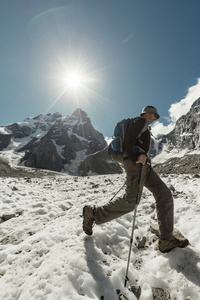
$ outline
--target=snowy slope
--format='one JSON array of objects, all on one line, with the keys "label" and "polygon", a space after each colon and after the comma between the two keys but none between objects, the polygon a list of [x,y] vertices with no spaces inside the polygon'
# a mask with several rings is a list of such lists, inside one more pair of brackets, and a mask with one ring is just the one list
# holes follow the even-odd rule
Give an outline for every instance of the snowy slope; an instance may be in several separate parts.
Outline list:
[{"label": "snowy slope", "polygon": [[178,149],[176,148],[172,149],[168,146],[167,142],[163,147],[162,152],[154,157],[152,160],[152,162],[156,164],[159,163],[163,163],[168,160],[175,157],[180,158],[184,157],[186,155],[196,155],[194,154],[200,155],[200,149],[192,151],[188,149]]},{"label": "snowy slope", "polygon": [[[132,224],[132,213],[126,215],[109,223],[94,227],[94,233],[92,237],[87,237],[82,231],[82,208],[86,203],[100,205],[107,202],[124,183],[124,175],[109,175],[86,177],[75,177],[63,174],[50,173],[44,177],[1,178],[0,197],[0,206],[1,216],[18,212],[18,216],[0,224],[0,299],[13,300],[82,300],[96,299],[113,300],[118,299],[116,289],[120,289],[129,299],[136,299],[132,292],[124,288],[124,278],[126,270],[130,236]],[[151,194],[145,189],[138,210],[134,242],[129,273],[131,285],[140,285],[142,292],[140,300],[153,300],[151,287],[160,287],[171,294],[171,299],[181,300],[186,299],[196,300],[200,299],[200,224],[199,216],[200,210],[200,196],[199,179],[188,175],[172,176],[162,178],[173,191],[175,204],[175,226],[186,235],[192,245],[184,249],[175,249],[166,255],[154,250],[155,235],[150,232],[149,223],[156,223],[156,214],[153,206],[154,200]],[[145,249],[137,249],[136,244],[144,235],[147,239]]]}]

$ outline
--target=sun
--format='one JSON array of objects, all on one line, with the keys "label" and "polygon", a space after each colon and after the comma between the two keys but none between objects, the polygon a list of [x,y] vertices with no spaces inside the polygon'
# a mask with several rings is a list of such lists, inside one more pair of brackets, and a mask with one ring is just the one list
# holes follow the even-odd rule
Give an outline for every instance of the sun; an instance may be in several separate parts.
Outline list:
[{"label": "sun", "polygon": [[66,95],[70,96],[70,99],[79,101],[83,102],[85,100],[84,99],[88,98],[90,93],[91,93],[93,85],[95,84],[96,78],[94,77],[94,73],[89,69],[86,67],[86,63],[80,62],[80,60],[78,60],[78,62],[71,61],[67,63],[63,63],[61,67],[59,68],[54,76],[54,81],[55,79],[56,84],[60,91],[59,94],[62,95]]},{"label": "sun", "polygon": [[58,101],[62,101],[62,103],[69,103],[76,106],[81,107],[85,106],[90,105],[93,100],[98,98],[99,93],[97,92],[99,87],[100,81],[98,71],[99,73],[99,69],[95,68],[96,62],[94,65],[89,58],[89,60],[79,56],[76,57],[68,55],[67,57],[60,56],[51,66],[51,73],[49,73],[49,77],[51,81],[51,85],[53,92],[56,96],[54,102],[52,103],[50,108],[54,106]]},{"label": "sun", "polygon": [[66,89],[67,89],[78,92],[79,91],[84,88],[84,83],[86,83],[86,75],[80,73],[82,72],[79,71],[71,71],[67,73],[64,79],[64,80],[66,84]]}]

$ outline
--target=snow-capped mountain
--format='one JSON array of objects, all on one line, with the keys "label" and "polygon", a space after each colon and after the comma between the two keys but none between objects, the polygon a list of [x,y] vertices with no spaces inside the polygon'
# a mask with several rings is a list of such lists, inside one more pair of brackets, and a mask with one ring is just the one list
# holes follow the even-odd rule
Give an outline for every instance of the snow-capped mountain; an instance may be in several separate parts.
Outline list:
[{"label": "snow-capped mountain", "polygon": [[169,173],[200,173],[200,97],[192,105],[190,110],[187,114],[180,117],[177,121],[173,130],[169,133],[165,135],[160,135],[157,140],[152,139],[151,150],[151,156],[155,158],[152,160],[156,163],[164,163],[162,166],[160,165],[159,171],[163,171]]},{"label": "snow-capped mountain", "polygon": [[[94,129],[89,118],[86,113],[79,108],[70,116],[63,116],[58,113],[37,116],[32,118],[28,118],[23,121],[8,125],[4,127],[0,127],[0,158],[8,160],[9,164],[17,165],[22,164],[27,167],[31,167],[56,171],[60,171],[75,175],[105,174],[118,173],[122,172],[121,167],[111,160],[107,153],[107,144],[104,138],[103,134]],[[169,133],[165,135],[161,135],[156,139],[152,139],[151,145],[150,154],[157,171],[163,173],[187,173],[200,174],[200,98],[193,103],[189,112],[178,119],[173,130]]]},{"label": "snow-capped mountain", "polygon": [[10,152],[10,163],[18,164],[21,163],[28,167],[58,171],[63,171],[74,175],[105,174],[121,172],[121,168],[112,161],[108,155],[106,150],[107,144],[102,134],[94,129],[89,118],[85,112],[78,108],[71,116],[64,117],[58,113],[37,116],[32,118],[28,118],[23,121],[8,125],[4,127],[0,127],[0,144],[1,158],[8,157],[8,152]]}]

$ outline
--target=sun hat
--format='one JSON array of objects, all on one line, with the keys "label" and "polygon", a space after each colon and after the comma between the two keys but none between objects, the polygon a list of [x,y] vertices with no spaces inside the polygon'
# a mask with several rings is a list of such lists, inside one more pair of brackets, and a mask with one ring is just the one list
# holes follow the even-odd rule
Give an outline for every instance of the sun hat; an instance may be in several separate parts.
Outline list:
[{"label": "sun hat", "polygon": [[156,108],[152,106],[147,106],[145,107],[144,107],[140,115],[141,116],[146,113],[154,113],[157,119],[161,118],[160,117],[160,115],[158,113]]}]

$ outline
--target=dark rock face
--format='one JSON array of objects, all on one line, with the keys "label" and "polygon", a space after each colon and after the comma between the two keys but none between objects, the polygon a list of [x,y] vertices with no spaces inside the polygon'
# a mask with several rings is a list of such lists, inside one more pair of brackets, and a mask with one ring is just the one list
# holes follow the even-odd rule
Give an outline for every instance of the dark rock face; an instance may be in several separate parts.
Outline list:
[{"label": "dark rock face", "polygon": [[40,143],[36,144],[37,146],[33,148],[33,150],[29,152],[27,152],[22,160],[23,161],[25,161],[25,166],[30,167],[38,168],[41,169],[45,169],[55,171],[61,171],[62,167],[62,160],[58,154],[55,147],[53,142],[47,137],[44,137],[41,141]]},{"label": "dark rock face", "polygon": [[6,148],[7,148],[11,140],[12,135],[7,135],[9,134],[3,135],[5,134],[0,134],[0,151],[1,151]]},{"label": "dark rock face", "polygon": [[[111,163],[108,159],[107,149],[94,155],[89,156],[83,161],[81,163],[79,167],[79,173],[82,175],[87,175],[89,171],[102,175],[105,174],[109,174],[122,173],[122,168],[121,170],[120,166],[115,163]],[[117,169],[117,173],[116,171]]]},{"label": "dark rock face", "polygon": [[31,133],[31,128],[28,126],[21,126],[16,123],[12,124],[8,126],[7,125],[7,129],[8,129],[12,132],[12,136],[15,138],[21,138],[29,136]]},{"label": "dark rock face", "polygon": [[79,175],[86,175],[90,173],[102,174],[117,173],[122,171],[121,167],[112,161],[111,161],[106,149],[107,144],[102,134],[94,129],[89,118],[85,112],[78,108],[70,117],[64,117],[58,113],[43,115],[39,115],[33,118],[29,118],[20,123],[12,124],[6,127],[11,133],[11,135],[0,135],[0,149],[8,148],[11,138],[20,140],[26,138],[26,142],[23,141],[14,151],[24,155],[21,159],[21,163],[28,167],[38,168],[56,171],[67,170],[70,174]]}]

